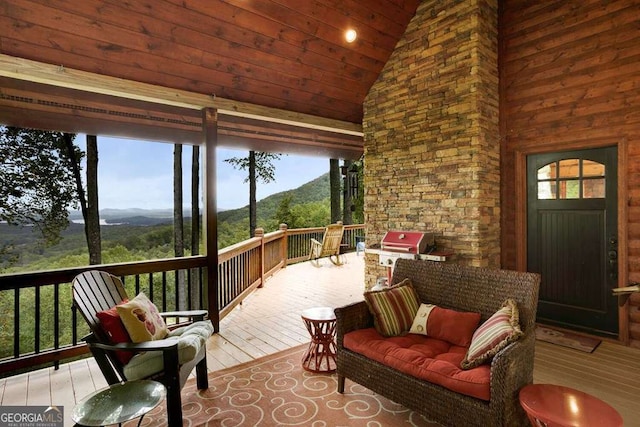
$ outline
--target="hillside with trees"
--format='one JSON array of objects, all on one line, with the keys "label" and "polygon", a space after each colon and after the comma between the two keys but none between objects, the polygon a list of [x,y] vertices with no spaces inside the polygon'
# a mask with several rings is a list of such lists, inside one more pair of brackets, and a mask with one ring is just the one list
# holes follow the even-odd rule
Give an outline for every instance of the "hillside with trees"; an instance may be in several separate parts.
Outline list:
[{"label": "hillside with trees", "polygon": [[[148,211],[140,209],[131,211],[101,210],[101,219],[109,225],[101,225],[102,241],[102,263],[125,262],[173,257],[173,224],[172,211]],[[17,227],[0,222],[0,247],[9,249],[4,258],[11,258],[11,266],[0,269],[0,273],[45,270],[87,265],[87,251],[83,225],[72,221],[61,233],[61,240],[55,244],[47,246],[42,243],[34,227]],[[257,202],[257,225],[267,232],[277,230],[280,223],[287,223],[290,228],[298,228],[322,226],[328,223],[330,218],[329,185],[329,175],[326,174],[295,189],[271,195]],[[249,208],[245,207],[237,209],[218,212],[218,247],[223,248],[249,238]],[[190,235],[191,218],[184,216],[185,248],[191,247]],[[71,212],[70,219],[81,219],[81,215]]]},{"label": "hillside with trees", "polygon": [[[330,218],[329,187],[329,175],[325,174],[295,189],[274,194],[257,202],[257,227],[262,228],[267,232],[277,230],[280,223],[286,223],[289,228],[300,228],[322,226],[328,223]],[[218,236],[220,248],[249,238],[249,206],[238,209],[223,211],[218,213]]]}]

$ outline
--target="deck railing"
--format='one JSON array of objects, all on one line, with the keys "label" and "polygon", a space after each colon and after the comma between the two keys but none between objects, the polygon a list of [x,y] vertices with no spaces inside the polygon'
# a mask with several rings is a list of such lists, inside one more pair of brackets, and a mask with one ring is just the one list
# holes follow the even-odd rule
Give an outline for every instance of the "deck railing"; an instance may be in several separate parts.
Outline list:
[{"label": "deck railing", "polygon": [[[322,241],[323,236],[325,229],[324,227],[313,227],[315,228],[292,229],[287,231],[287,263],[290,264],[307,260],[309,255],[311,238]],[[348,251],[353,251],[356,247],[356,237],[364,236],[364,225],[359,224],[355,225],[345,225],[342,243],[343,250]]]},{"label": "deck railing", "polygon": [[[257,229],[255,237],[218,251],[217,285],[208,284],[208,257],[202,256],[91,266],[39,272],[0,275],[0,378],[83,355],[88,351],[82,339],[89,331],[85,322],[72,307],[71,282],[78,273],[94,269],[106,271],[121,278],[129,295],[135,295],[143,291],[162,311],[208,308],[215,329],[219,330],[219,321],[256,288],[263,285],[266,279],[289,264],[307,259],[311,238],[321,240],[325,228],[288,229],[284,225],[277,231],[266,234]],[[364,225],[345,226],[343,241],[345,251],[355,249],[355,236],[364,234]]]}]

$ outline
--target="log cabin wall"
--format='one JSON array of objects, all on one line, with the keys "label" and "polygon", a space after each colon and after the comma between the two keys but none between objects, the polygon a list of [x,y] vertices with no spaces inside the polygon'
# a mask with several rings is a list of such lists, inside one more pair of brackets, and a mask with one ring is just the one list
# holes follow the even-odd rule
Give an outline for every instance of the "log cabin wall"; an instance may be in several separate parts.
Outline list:
[{"label": "log cabin wall", "polygon": [[[525,160],[527,154],[618,145],[618,153],[620,286],[626,285],[626,280],[640,282],[640,4],[633,0],[602,1],[598,0],[532,2],[523,0],[506,0],[501,3],[500,42],[501,101],[500,122],[501,136],[502,267],[514,269],[526,269],[526,173]],[[621,310],[620,340],[640,348],[640,296],[635,293]]]},{"label": "log cabin wall", "polygon": [[[430,0],[421,3],[415,16],[365,101],[363,123],[365,151],[365,219],[368,245],[378,243],[389,229],[434,231],[439,248],[454,249],[456,262],[481,266],[500,266],[499,144],[498,131],[497,0],[462,0],[445,2]],[[378,255],[369,253],[366,260],[366,286],[371,287],[377,276],[386,275],[385,267],[378,267]]]}]

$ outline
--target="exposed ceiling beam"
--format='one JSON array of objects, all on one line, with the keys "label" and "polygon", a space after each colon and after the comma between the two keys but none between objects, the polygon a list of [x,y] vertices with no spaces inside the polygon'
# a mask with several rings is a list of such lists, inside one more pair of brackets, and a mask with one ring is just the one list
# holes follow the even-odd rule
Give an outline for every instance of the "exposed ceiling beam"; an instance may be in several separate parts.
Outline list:
[{"label": "exposed ceiling beam", "polygon": [[[202,144],[202,111],[198,110],[84,91],[0,76],[0,123],[11,126],[116,137],[134,138],[152,141],[187,144]],[[224,114],[218,114],[218,142],[223,146],[266,152],[284,152],[344,159],[359,159],[363,152],[363,138],[360,136],[252,119]]]},{"label": "exposed ceiling beam", "polygon": [[361,124],[354,123],[294,112],[247,103],[233,101],[215,96],[215,94],[207,95],[175,89],[87,72],[15,57],[0,53],[0,76],[39,83],[131,99],[198,110],[209,107],[217,109],[221,114],[332,132],[358,136],[363,136]]}]

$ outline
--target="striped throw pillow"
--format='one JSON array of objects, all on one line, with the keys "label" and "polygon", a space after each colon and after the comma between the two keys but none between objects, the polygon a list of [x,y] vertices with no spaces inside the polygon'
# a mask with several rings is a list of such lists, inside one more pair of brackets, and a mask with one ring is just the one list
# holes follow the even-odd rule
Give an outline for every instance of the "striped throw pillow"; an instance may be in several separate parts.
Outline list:
[{"label": "striped throw pillow", "polygon": [[519,315],[516,301],[509,299],[504,302],[502,307],[495,313],[474,332],[470,346],[463,361],[461,363],[462,369],[470,369],[490,361],[497,353],[511,343],[520,338],[523,334],[519,325]]},{"label": "striped throw pillow", "polygon": [[365,292],[364,294],[365,300],[374,319],[374,326],[379,333],[384,336],[397,336],[405,333],[410,329],[420,304],[416,293],[409,279],[406,279],[401,282],[391,287],[381,290]]}]

